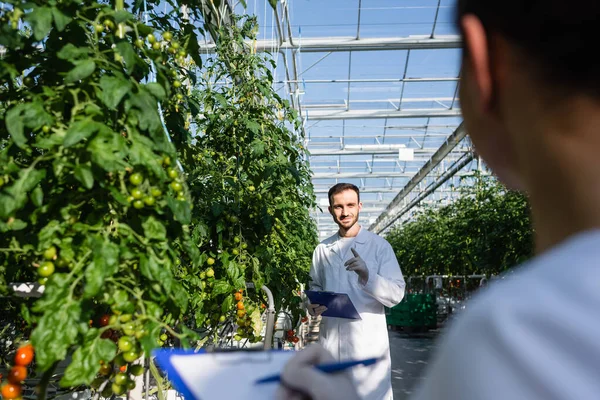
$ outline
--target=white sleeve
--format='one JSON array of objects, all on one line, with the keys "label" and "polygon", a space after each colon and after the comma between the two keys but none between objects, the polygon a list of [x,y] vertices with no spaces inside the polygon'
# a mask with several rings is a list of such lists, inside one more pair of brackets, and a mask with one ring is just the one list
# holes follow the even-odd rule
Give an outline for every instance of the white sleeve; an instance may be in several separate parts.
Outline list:
[{"label": "white sleeve", "polygon": [[[367,283],[361,286],[365,292],[373,297],[386,307],[393,307],[402,301],[405,291],[405,282],[399,264],[391,246],[388,242],[385,242],[385,246],[383,247],[381,257],[378,261],[378,268],[369,268],[369,277]],[[377,273],[372,272],[377,271]]]},{"label": "white sleeve", "polygon": [[574,354],[560,350],[560,337],[564,338],[565,331],[557,333],[562,328],[554,329],[553,324],[536,320],[534,313],[524,315],[502,304],[502,300],[496,299],[499,306],[481,304],[459,316],[440,345],[439,349],[423,380],[411,400],[491,400],[524,399],[530,400],[592,398],[576,396],[586,391],[584,381],[590,377],[588,373],[572,364]]},{"label": "white sleeve", "polygon": [[321,275],[320,266],[318,260],[318,252],[319,248],[317,247],[313,253],[312,261],[309,274],[310,276],[310,281],[309,286],[310,290],[319,291],[323,291],[323,284],[321,281]]}]

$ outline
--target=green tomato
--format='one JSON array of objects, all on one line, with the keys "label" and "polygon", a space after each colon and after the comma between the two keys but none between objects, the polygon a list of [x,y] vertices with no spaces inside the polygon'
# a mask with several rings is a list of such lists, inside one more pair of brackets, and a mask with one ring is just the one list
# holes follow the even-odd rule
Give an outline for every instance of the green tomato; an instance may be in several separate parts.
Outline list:
[{"label": "green tomato", "polygon": [[151,191],[151,195],[156,198],[161,196],[162,195],[162,191],[160,189],[156,188],[152,188]]},{"label": "green tomato", "polygon": [[124,322],[123,323],[131,321],[132,317],[132,315],[130,314],[124,314],[119,317],[120,322]]},{"label": "green tomato", "polygon": [[43,286],[44,285],[47,283],[48,279],[47,277],[43,277],[38,279],[38,283]]},{"label": "green tomato", "polygon": [[135,173],[131,175],[129,179],[130,183],[136,186],[140,185],[143,181],[143,175],[140,173]]},{"label": "green tomato", "polygon": [[45,133],[49,133],[50,131],[50,127],[46,125],[45,124],[42,128],[42,132]]},{"label": "green tomato", "polygon": [[179,175],[177,170],[174,168],[169,168],[167,172],[168,176],[172,179],[176,179],[178,176]]},{"label": "green tomato", "polygon": [[103,22],[103,23],[106,27],[110,29],[114,29],[115,25],[114,24],[111,20],[107,19],[106,18]]},{"label": "green tomato", "polygon": [[206,272],[206,276],[209,278],[211,278],[215,276],[214,270],[211,268],[209,268]]},{"label": "green tomato", "polygon": [[215,264],[215,262],[214,258],[210,257],[207,260],[207,264],[210,266]]},{"label": "green tomato", "polygon": [[241,336],[238,334],[237,333],[234,337],[235,340],[239,342],[242,340],[242,336]]},{"label": "green tomato", "polygon": [[168,339],[168,335],[164,333],[160,335],[160,340],[165,341]]},{"label": "green tomato", "polygon": [[135,324],[131,322],[128,322],[122,326],[123,333],[128,336],[134,336],[134,334],[137,338],[135,327]]},{"label": "green tomato", "polygon": [[141,200],[135,200],[133,203],[134,208],[138,209],[142,209],[144,206],[144,202]]},{"label": "green tomato", "polygon": [[157,341],[157,345],[160,347],[162,347],[164,345],[164,341],[161,341],[159,338]]},{"label": "green tomato", "polygon": [[238,249],[233,249],[232,252],[233,255],[239,255],[239,253]]},{"label": "green tomato", "polygon": [[185,201],[186,199],[186,198],[183,192],[179,192],[177,196],[177,200],[180,201]]},{"label": "green tomato", "polygon": [[134,350],[131,350],[124,353],[123,352],[123,357],[125,361],[130,363],[133,362],[139,358],[138,352]]},{"label": "green tomato", "polygon": [[135,333],[135,337],[138,339],[139,339],[147,335],[148,333],[148,332],[146,328],[142,326],[143,327],[138,328]]},{"label": "green tomato", "polygon": [[181,183],[176,181],[172,181],[174,182],[171,182],[170,187],[176,192],[181,192],[183,189],[183,187]]},{"label": "green tomato", "polygon": [[250,192],[254,192],[255,191],[255,187],[253,186],[249,186],[248,189]]},{"label": "green tomato", "polygon": [[245,243],[242,244],[242,249],[247,249],[248,245]]},{"label": "green tomato", "polygon": [[57,253],[57,250],[55,246],[50,246],[49,248],[44,251],[43,255],[46,260],[52,260],[56,257]]},{"label": "green tomato", "polygon": [[149,206],[153,206],[155,203],[155,198],[151,196],[146,196],[143,200],[146,205]]},{"label": "green tomato", "polygon": [[138,39],[135,41],[135,45],[139,48],[143,48],[144,44],[144,41],[142,39]]},{"label": "green tomato", "polygon": [[168,42],[169,41],[171,40],[173,36],[171,32],[165,31],[167,32],[164,32],[162,36],[164,40]]},{"label": "green tomato", "polygon": [[126,386],[127,386],[127,390],[131,391],[132,390],[136,387],[136,382],[130,379],[131,380],[128,380]]},{"label": "green tomato", "polygon": [[124,359],[129,362],[125,357],[126,352],[130,352],[134,347],[135,342],[133,341],[135,340],[128,336],[122,336],[118,341],[118,346],[120,351],[124,352],[123,355]]},{"label": "green tomato", "polygon": [[171,160],[169,156],[165,156],[162,160],[163,165],[168,166],[171,164]]},{"label": "green tomato", "polygon": [[125,393],[126,389],[124,386],[119,385],[115,383],[113,383],[111,387],[114,394],[119,396]]},{"label": "green tomato", "polygon": [[219,322],[222,323],[224,323],[226,321],[226,317],[223,315],[222,314],[219,318]]},{"label": "green tomato", "polygon": [[235,238],[234,236],[234,242],[236,243],[240,243],[240,238],[236,236]]},{"label": "green tomato", "polygon": [[129,370],[129,374],[130,373],[134,376],[140,376],[144,373],[144,369],[142,365],[136,364],[137,365],[132,365]]},{"label": "green tomato", "polygon": [[126,365],[127,363],[124,358],[123,355],[123,353],[119,353],[115,358],[114,360],[114,364],[119,367]]},{"label": "green tomato", "polygon": [[160,50],[161,46],[159,42],[155,42],[152,44],[152,48],[155,50]]},{"label": "green tomato", "polygon": [[126,384],[129,379],[126,373],[119,373],[115,375],[114,382],[115,383],[118,385],[122,386]]},{"label": "green tomato", "polygon": [[181,83],[181,82],[177,80],[173,82],[174,89],[175,88],[180,88],[182,84]]},{"label": "green tomato", "polygon": [[144,197],[144,193],[141,189],[137,188],[135,188],[131,190],[131,196],[135,199],[141,199]]},{"label": "green tomato", "polygon": [[156,42],[156,39],[154,35],[153,34],[149,34],[148,36],[147,34],[147,38],[148,42],[152,44]]},{"label": "green tomato", "polygon": [[55,269],[54,263],[50,261],[46,261],[42,263],[41,264],[38,269],[38,274],[42,277],[48,277],[54,273]]},{"label": "green tomato", "polygon": [[100,33],[102,33],[104,30],[104,26],[99,24],[96,24],[94,28],[95,32]]},{"label": "green tomato", "polygon": [[127,200],[130,204],[131,203],[136,199],[132,196],[128,196]]}]

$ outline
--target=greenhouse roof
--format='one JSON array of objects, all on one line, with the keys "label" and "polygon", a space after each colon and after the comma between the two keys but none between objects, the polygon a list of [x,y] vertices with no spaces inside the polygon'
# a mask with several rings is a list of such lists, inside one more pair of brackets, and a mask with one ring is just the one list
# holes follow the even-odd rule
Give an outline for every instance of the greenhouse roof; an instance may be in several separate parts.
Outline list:
[{"label": "greenhouse roof", "polygon": [[236,13],[256,14],[261,28],[255,45],[258,51],[268,51],[276,57],[275,87],[280,95],[289,98],[302,117],[319,210],[312,211],[322,239],[334,233],[337,228],[327,212],[327,190],[336,183],[347,182],[360,186],[363,205],[360,224],[378,233],[407,217],[415,208],[428,202],[448,201],[455,193],[461,177],[479,165],[463,129],[458,96],[459,61],[461,40],[453,24],[455,0],[291,0],[277,2],[276,10],[270,7],[268,0],[248,0],[245,8],[237,2],[234,6]]}]

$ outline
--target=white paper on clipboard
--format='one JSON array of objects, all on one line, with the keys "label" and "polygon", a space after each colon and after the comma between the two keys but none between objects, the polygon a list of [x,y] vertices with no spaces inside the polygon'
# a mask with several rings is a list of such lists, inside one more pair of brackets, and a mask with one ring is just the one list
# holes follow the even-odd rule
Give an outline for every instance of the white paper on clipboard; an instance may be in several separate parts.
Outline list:
[{"label": "white paper on clipboard", "polygon": [[167,373],[167,377],[186,400],[221,400],[226,399],[265,400],[274,398],[278,382],[256,385],[256,380],[268,376],[281,373],[286,363],[296,352],[278,350],[264,351],[206,352],[196,353],[185,350],[158,350],[153,353],[161,369]]}]

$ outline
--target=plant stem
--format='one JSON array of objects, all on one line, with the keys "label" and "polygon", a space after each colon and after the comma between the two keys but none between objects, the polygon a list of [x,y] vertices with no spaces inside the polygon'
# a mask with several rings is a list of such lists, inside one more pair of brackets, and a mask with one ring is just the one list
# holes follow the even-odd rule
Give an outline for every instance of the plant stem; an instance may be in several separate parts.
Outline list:
[{"label": "plant stem", "polygon": [[48,385],[51,378],[59,362],[55,362],[42,376],[42,377],[38,386],[39,390],[38,396],[38,400],[46,400],[47,390]]}]

